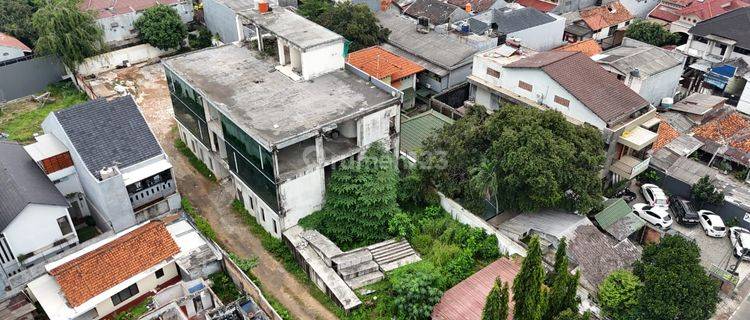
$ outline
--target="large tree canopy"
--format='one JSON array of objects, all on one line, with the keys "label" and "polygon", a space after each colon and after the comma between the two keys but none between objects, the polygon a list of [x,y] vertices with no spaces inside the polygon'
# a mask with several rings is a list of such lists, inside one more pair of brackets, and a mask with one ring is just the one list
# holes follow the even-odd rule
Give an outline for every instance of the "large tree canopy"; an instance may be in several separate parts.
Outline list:
[{"label": "large tree canopy", "polygon": [[34,12],[34,8],[29,1],[23,0],[0,0],[0,32],[8,34],[17,38],[31,47],[36,39],[36,34],[32,25],[32,16]]},{"label": "large tree canopy", "polygon": [[55,54],[59,56],[64,64],[73,70],[86,58],[96,54],[104,47],[103,32],[96,23],[93,14],[80,11],[75,1],[63,0],[50,0],[45,2],[41,8],[33,14],[32,24],[38,36],[35,46],[35,52],[43,54]]},{"label": "large tree canopy", "polygon": [[659,47],[674,44],[679,40],[679,36],[670,32],[662,26],[652,21],[638,20],[629,26],[624,36],[634,39]]},{"label": "large tree canopy", "polygon": [[641,318],[657,320],[702,320],[709,319],[713,314],[719,301],[718,294],[718,282],[707,275],[700,263],[700,251],[696,244],[679,236],[667,236],[656,245],[650,245],[643,249],[642,259],[635,264],[634,274],[641,279],[643,286],[646,290],[641,290],[639,311]]},{"label": "large tree canopy", "polygon": [[598,298],[603,315],[613,320],[629,320],[636,319],[642,285],[639,279],[629,271],[625,270],[618,270],[613,272],[599,285]]},{"label": "large tree canopy", "polygon": [[[559,112],[549,110],[545,111],[512,105],[507,105],[488,115],[482,106],[470,107],[465,117],[443,128],[427,140],[420,161],[425,176],[441,191],[451,197],[457,198],[472,211],[481,212],[484,208],[484,201],[487,187],[498,187],[491,202],[497,201],[500,209],[514,209],[526,212],[546,208],[557,208],[587,212],[601,202],[602,184],[598,177],[604,161],[604,150],[601,135],[594,127],[569,123]],[[494,168],[496,182],[478,185],[472,176],[481,173],[487,177],[486,168]]]},{"label": "large tree canopy", "polygon": [[168,6],[162,4],[146,9],[141,17],[135,22],[135,26],[139,33],[142,40],[160,49],[165,50],[181,47],[183,41],[187,35],[187,29],[176,10]]},{"label": "large tree canopy", "polygon": [[348,40],[352,41],[350,51],[355,51],[378,44],[386,40],[390,31],[380,26],[377,19],[369,8],[364,4],[353,4],[348,1],[341,2],[331,5],[328,0],[306,0],[300,7],[299,13],[311,20],[342,36]]}]

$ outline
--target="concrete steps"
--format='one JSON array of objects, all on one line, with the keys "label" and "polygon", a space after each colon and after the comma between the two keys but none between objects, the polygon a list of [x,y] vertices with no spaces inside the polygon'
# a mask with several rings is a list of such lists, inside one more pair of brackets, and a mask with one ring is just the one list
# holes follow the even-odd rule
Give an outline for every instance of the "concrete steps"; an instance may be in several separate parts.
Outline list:
[{"label": "concrete steps", "polygon": [[407,264],[422,260],[417,253],[406,240],[402,240],[398,241],[394,240],[388,240],[368,247],[376,263],[380,265],[382,271],[386,272]]},{"label": "concrete steps", "polygon": [[374,261],[371,260],[364,263],[357,265],[341,269],[338,269],[338,273],[344,280],[348,280],[365,275],[371,273],[379,271],[379,265]]},{"label": "concrete steps", "polygon": [[379,271],[375,271],[377,272],[373,272],[351,279],[344,281],[354,290],[363,287],[370,284],[376,283],[384,278],[384,273]]}]

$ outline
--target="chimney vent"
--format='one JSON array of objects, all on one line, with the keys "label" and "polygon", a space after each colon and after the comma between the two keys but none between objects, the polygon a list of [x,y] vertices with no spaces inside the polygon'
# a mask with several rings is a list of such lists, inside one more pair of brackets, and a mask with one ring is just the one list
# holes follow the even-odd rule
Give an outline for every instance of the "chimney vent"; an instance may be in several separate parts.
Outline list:
[{"label": "chimney vent", "polygon": [[258,12],[263,13],[267,13],[269,10],[269,4],[267,0],[259,0],[258,3]]}]

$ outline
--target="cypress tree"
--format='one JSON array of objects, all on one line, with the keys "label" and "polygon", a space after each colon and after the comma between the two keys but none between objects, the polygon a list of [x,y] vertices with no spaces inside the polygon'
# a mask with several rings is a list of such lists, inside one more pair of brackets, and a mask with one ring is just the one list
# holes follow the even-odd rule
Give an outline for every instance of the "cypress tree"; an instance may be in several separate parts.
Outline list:
[{"label": "cypress tree", "polygon": [[579,274],[571,275],[568,270],[569,261],[566,252],[566,242],[563,238],[556,252],[555,262],[553,270],[547,277],[547,283],[550,288],[547,306],[543,320],[553,320],[562,312],[567,309],[576,310],[578,303],[576,295],[576,291],[579,278]]},{"label": "cypress tree", "polygon": [[542,263],[542,255],[538,236],[533,236],[530,242],[526,258],[522,262],[521,270],[514,280],[513,293],[515,303],[514,316],[514,320],[541,320],[544,312],[545,300],[544,302],[543,283],[545,278],[545,274]]},{"label": "cypress tree", "polygon": [[486,300],[482,315],[482,320],[507,320],[509,309],[509,289],[507,283],[502,283],[500,279],[497,279]]}]

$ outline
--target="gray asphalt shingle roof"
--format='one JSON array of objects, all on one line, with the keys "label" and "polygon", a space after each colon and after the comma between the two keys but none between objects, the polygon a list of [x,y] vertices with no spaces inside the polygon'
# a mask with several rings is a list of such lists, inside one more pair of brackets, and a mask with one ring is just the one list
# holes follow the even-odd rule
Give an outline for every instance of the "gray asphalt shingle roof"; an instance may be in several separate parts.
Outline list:
[{"label": "gray asphalt shingle roof", "polygon": [[121,169],[131,166],[162,154],[163,152],[132,97],[128,95],[110,100],[102,99],[91,101],[58,111],[54,114],[88,169],[96,177],[100,177],[99,172],[102,168],[116,165]]},{"label": "gray asphalt shingle roof", "polygon": [[717,16],[710,19],[699,22],[689,30],[689,33],[702,36],[714,35],[730,39],[737,41],[736,45],[746,49],[750,49],[750,7],[737,9]]},{"label": "gray asphalt shingle roof", "polygon": [[498,26],[498,31],[502,32],[507,34],[549,23],[556,20],[553,17],[535,8],[528,7],[520,9],[503,11],[504,10],[495,10],[494,15],[494,21]]},{"label": "gray asphalt shingle roof", "polygon": [[21,145],[14,142],[6,142],[0,141],[0,231],[4,230],[24,209],[29,204],[51,205],[68,207],[67,201],[32,158],[28,154]]}]

